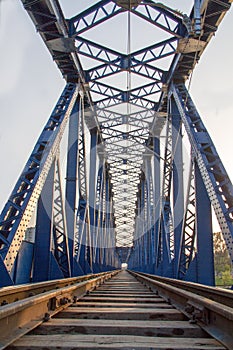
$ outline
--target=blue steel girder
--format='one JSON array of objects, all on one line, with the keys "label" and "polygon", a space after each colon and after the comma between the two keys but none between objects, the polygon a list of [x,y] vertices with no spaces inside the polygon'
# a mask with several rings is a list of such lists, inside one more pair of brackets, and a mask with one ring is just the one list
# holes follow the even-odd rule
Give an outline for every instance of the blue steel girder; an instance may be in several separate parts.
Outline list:
[{"label": "blue steel girder", "polygon": [[172,183],[173,161],[172,128],[172,119],[170,113],[167,118],[166,133],[166,140],[164,154],[163,170],[163,174],[161,200],[160,215],[159,232],[159,236],[158,251],[159,249],[157,260],[157,268],[161,263],[164,270],[165,268],[164,274],[169,265],[172,261],[174,257],[174,227],[172,207],[171,189]]},{"label": "blue steel girder", "polygon": [[176,51],[176,45],[178,41],[177,38],[172,37],[166,40],[159,42],[148,47],[146,47],[131,54],[130,53],[130,58],[129,62],[130,62],[132,67],[139,65],[141,65],[141,63],[147,64],[153,61],[155,61],[171,55],[175,53]]},{"label": "blue steel girder", "polygon": [[160,83],[150,83],[138,88],[135,88],[128,91],[122,91],[122,90],[100,82],[98,81],[94,81],[96,82],[89,83],[90,89],[92,92],[105,97],[104,99],[97,100],[96,102],[100,103],[106,101],[110,102],[110,100],[114,100],[114,102],[133,102],[137,103],[138,99],[142,102],[148,103],[152,102],[153,104],[153,99],[151,100],[144,97],[161,92],[162,86]]},{"label": "blue steel girder", "polygon": [[[202,0],[193,10],[188,18],[177,11],[171,10],[162,4],[151,1],[136,1],[134,6],[124,5],[119,1],[101,1],[69,20],[65,20],[58,0],[22,0],[24,5],[51,54],[65,78],[69,82],[80,83],[83,97],[83,107],[86,111],[82,116],[79,141],[79,174],[80,201],[85,202],[80,210],[80,216],[83,220],[82,230],[86,236],[86,242],[90,241],[90,214],[88,206],[87,163],[87,148],[85,142],[85,135],[94,127],[99,128],[97,117],[99,108],[106,109],[123,105],[131,105],[128,111],[130,116],[130,108],[147,109],[160,112],[167,112],[168,102],[166,87],[173,81],[177,83],[185,81],[192,71],[206,46],[216,30],[224,15],[230,6],[230,0]],[[149,144],[145,141],[151,139],[150,128],[152,121],[148,122],[148,129],[138,127],[139,113],[134,124],[131,118],[130,126],[126,118],[122,118],[122,124],[127,126],[126,131],[119,132],[116,119],[114,126],[103,120],[101,125],[102,129],[101,135],[105,135],[106,148],[104,152],[108,157],[111,176],[108,171],[104,176],[105,188],[105,203],[107,199],[109,211],[101,220],[105,232],[109,232],[114,220],[113,215],[113,192],[111,188],[112,183],[115,194],[115,208],[118,213],[116,225],[117,230],[121,229],[123,215],[128,210],[128,225],[129,235],[123,234],[118,236],[117,244],[132,244],[132,222],[134,203],[137,191],[133,185],[129,184],[129,179],[125,180],[121,174],[130,174],[130,179],[139,184],[139,171],[142,164],[142,155],[145,150],[142,143]],[[82,37],[82,32],[86,36],[91,29],[124,12],[130,14],[135,18],[143,19],[161,30],[169,39],[149,46],[132,53],[129,47],[126,55],[92,42]],[[195,154],[203,177],[209,176],[209,180],[204,180],[206,188],[210,182],[214,183],[216,211],[221,212],[220,218],[225,217],[225,237],[229,240],[228,247],[232,249],[232,233],[231,229],[232,209],[231,188],[228,184],[228,179],[219,163],[219,159],[206,139],[206,132],[201,129],[196,139],[192,134],[185,123],[187,111],[184,111],[184,93],[179,91],[179,97],[175,96],[178,90],[174,89],[172,93],[175,97],[183,121],[190,136],[190,142],[194,150],[198,149],[197,145],[201,144],[201,150]],[[12,197],[7,204],[14,208],[8,211],[15,221],[20,220],[21,203],[18,198],[26,198],[31,182],[31,178],[27,178],[20,186],[16,198]],[[139,75],[142,83],[135,86],[128,84],[126,89],[114,87],[114,82],[108,83],[102,82],[100,78],[112,78],[121,72],[126,72],[128,78],[131,73]],[[81,56],[85,56],[103,64],[84,70],[81,61]],[[7,247],[9,237],[5,233],[11,223],[5,214],[3,223],[5,230],[2,236],[3,247]],[[156,251],[160,243],[157,262],[161,260],[160,253],[165,253],[166,247],[161,245],[166,241],[160,236],[157,240]],[[189,112],[193,125],[197,125],[191,101],[188,98]],[[85,254],[91,268],[93,260],[92,249],[87,248]],[[111,263],[110,250],[103,252],[102,262]],[[162,60],[168,57],[170,62],[164,70],[157,67]],[[122,171],[120,164],[131,157],[131,163]],[[94,114],[93,95],[100,95],[95,103],[97,107]],[[168,199],[169,207],[166,213],[171,219],[171,204]],[[141,246],[141,263],[145,258],[145,252]],[[111,240],[109,236],[104,236],[104,242],[110,244]],[[194,49],[189,52],[186,48],[187,44],[193,45]],[[124,184],[128,186],[131,195],[126,194]],[[149,242],[149,235],[140,242]],[[150,209],[147,202],[146,216]],[[135,163],[135,175],[131,166]],[[144,228],[139,222],[137,229]],[[89,113],[88,106],[92,109],[93,113]],[[203,27],[200,32],[200,19]],[[140,207],[145,198],[141,198]],[[77,45],[78,40],[83,43]],[[195,40],[199,43],[196,47]],[[140,77],[145,77],[145,82]]]},{"label": "blue steel girder", "polygon": [[[198,39],[198,43],[202,42],[202,45],[197,45],[193,51],[187,51],[183,48],[184,49],[178,51],[174,57],[173,61],[170,66],[169,70],[166,77],[166,83],[168,84],[172,81],[179,83],[184,83],[188,78],[195,67],[206,47],[214,35],[227,11],[230,9],[231,4],[231,0],[216,1],[214,0],[201,0],[200,11],[202,22],[202,30],[200,36],[196,39]],[[163,111],[167,111],[167,93],[163,92],[160,98],[158,110]],[[194,8],[191,12],[190,17],[191,22],[194,22]],[[188,44],[189,39],[187,35],[186,39]]]},{"label": "blue steel girder", "polygon": [[104,201],[104,175],[105,177],[104,171],[105,167],[104,160],[102,157],[101,162],[101,166],[99,170],[98,180],[97,187],[97,198],[96,202],[97,208],[97,214],[98,216],[96,226],[97,224],[96,244],[96,249],[100,250],[99,251],[99,254],[95,253],[97,254],[96,263],[98,263],[100,269],[102,264],[101,260],[103,255],[103,248],[104,250],[103,243],[103,215],[104,209],[103,211]]},{"label": "blue steel girder", "polygon": [[[177,63],[176,69],[174,70],[174,74],[173,78],[179,78],[179,76],[184,76],[182,77],[187,78],[194,68],[196,63],[197,63],[205,48],[215,33],[221,21],[225,15],[228,10],[229,10],[231,5],[231,1],[227,0],[220,1],[210,0],[208,1],[202,0],[200,8],[202,20],[203,20],[202,25],[202,30],[200,39],[206,44],[196,52],[180,54],[179,59]],[[191,20],[194,21],[194,10],[192,10],[191,15]]]},{"label": "blue steel girder", "polygon": [[[63,77],[65,77],[68,82],[76,82],[81,79],[83,81],[83,76],[80,70],[80,64],[78,58],[72,55],[71,51],[73,51],[72,46],[73,46],[69,38],[65,39],[68,29],[67,25],[58,1],[52,1],[52,2],[45,0],[40,1],[26,0],[21,0],[24,6],[36,27],[52,56],[62,73]],[[62,45],[58,46],[54,47],[50,44],[56,40]]]},{"label": "blue steel girder", "polygon": [[195,254],[195,249],[194,251],[195,246],[196,230],[196,217],[195,213],[196,209],[195,185],[194,162],[195,161],[191,160],[189,175],[188,184],[187,188],[188,188],[183,224],[182,229],[182,234],[181,238],[178,264],[176,275],[177,279],[184,279],[186,274],[193,259]]},{"label": "blue steel girder", "polygon": [[[134,130],[128,131],[124,131],[118,130],[118,127],[122,125],[121,123],[118,123],[113,126],[102,126],[101,128],[103,135],[107,135],[111,138],[112,137],[118,136],[116,135],[122,136],[123,139],[130,139],[130,136],[133,137],[135,133],[135,136],[139,136],[148,135],[148,131],[142,131],[145,129],[140,127],[134,128]],[[103,138],[106,140],[106,137]]]},{"label": "blue steel girder", "polygon": [[[159,70],[151,65],[148,66],[148,63],[173,55],[176,51],[177,45],[177,39],[187,34],[186,28],[182,21],[183,16],[178,16],[168,10],[159,4],[149,3],[140,3],[138,7],[131,8],[131,12],[136,11],[136,15],[145,17],[149,22],[172,34],[172,37],[160,43],[156,43],[150,47],[144,48],[136,52],[129,55],[122,55],[114,50],[110,50],[98,44],[89,41],[80,37],[80,34],[98,24],[102,23],[113,16],[117,15],[117,7],[108,1],[103,1],[98,3],[82,13],[71,19],[69,24],[70,30],[70,35],[82,44],[78,43],[77,48],[79,54],[83,55],[96,60],[100,60],[106,64],[98,66],[86,72],[86,80],[94,82],[101,80],[101,78],[113,76],[119,72],[126,71],[152,79],[156,76],[155,82],[166,81],[166,74],[158,74]],[[136,102],[139,100],[138,96],[134,96],[130,101],[128,93],[122,91],[123,102]],[[140,102],[144,103],[144,106],[149,107],[150,100],[140,96]],[[113,103],[120,103],[119,94],[111,96]],[[95,93],[99,93],[94,89],[93,91],[93,86],[89,84],[88,90]],[[145,9],[146,15],[138,10],[141,6]],[[111,101],[105,99],[97,102],[106,102],[110,105]],[[124,11],[127,9],[123,7],[119,11]],[[80,24],[83,28],[79,30]],[[77,21],[75,27],[74,22]],[[158,92],[160,94],[161,88]],[[110,61],[110,55],[112,58]]]},{"label": "blue steel girder", "polygon": [[227,245],[232,262],[233,260],[233,186],[216,150],[214,145],[207,131],[185,86],[183,85],[171,85],[171,93],[174,97],[191,144],[193,152],[199,168],[211,202]]},{"label": "blue steel girder", "polygon": [[[144,86],[130,90],[131,91],[126,92],[129,96],[129,101],[133,100],[138,98],[143,99],[147,101],[150,101],[150,99],[145,99],[146,95],[147,96],[161,92],[162,86],[162,84],[160,83],[156,83],[152,82],[154,83],[145,84]],[[153,99],[151,102],[152,102],[155,100]]]},{"label": "blue steel girder", "polygon": [[76,37],[77,49],[78,54],[104,63],[104,64],[94,67],[86,71],[86,80],[89,81],[107,77],[122,71],[128,71],[157,81],[166,80],[162,77],[166,72],[163,70],[149,64],[149,63],[173,55],[176,51],[177,38],[171,38],[137,51],[128,55],[122,54],[98,44],[94,43],[89,40],[80,37]]},{"label": "blue steel girder", "polygon": [[[117,5],[117,0],[115,1],[103,0],[69,20],[70,35],[80,34],[109,19],[118,14],[125,12],[127,9]],[[158,5],[151,1],[147,1],[145,5],[143,0],[139,6],[135,8],[131,8],[131,12],[163,30],[173,35],[180,37],[182,31],[187,30],[182,19],[171,12],[164,7]],[[137,9],[142,7],[145,8],[145,12],[141,12]]]},{"label": "blue steel girder", "polygon": [[140,63],[142,64],[135,65],[131,67],[131,72],[138,75],[143,77],[148,78],[157,82],[162,82],[166,73],[167,72],[157,67],[153,67],[152,65],[145,63]]},{"label": "blue steel girder", "polygon": [[84,217],[83,211],[85,211],[86,203],[81,202],[84,195],[83,187],[81,185],[82,179],[80,179],[80,174],[83,169],[80,155],[82,147],[82,134],[83,132],[81,128],[83,109],[83,98],[79,95],[69,119],[68,136],[68,144],[66,168],[66,184],[65,188],[66,194],[65,208],[66,212],[67,226],[69,245],[71,273],[73,277],[77,264],[77,256],[81,252],[77,248],[77,243],[79,245],[79,238],[82,237],[82,228],[80,228],[79,221],[80,216]]},{"label": "blue steel girder", "polygon": [[[78,56],[73,51],[75,47],[69,49],[59,51],[51,45],[49,45],[49,41],[54,39],[55,37],[65,39],[71,35],[71,29],[68,30],[69,24],[74,30],[74,25],[75,21],[79,22],[86,16],[93,15],[90,26],[97,25],[98,20],[103,21],[110,16],[126,11],[110,1],[102,1],[96,4],[92,7],[68,21],[65,20],[64,16],[57,0],[41,0],[39,3],[32,0],[21,0],[32,19],[36,27],[48,23],[45,29],[40,29],[40,33],[51,54],[54,58],[64,77],[69,81],[78,81],[81,77],[81,81],[85,82],[84,76]],[[205,47],[213,35],[226,12],[230,7],[230,0],[218,1],[210,0],[208,1],[202,1],[200,10],[203,19],[204,17],[201,40],[206,44],[199,50],[186,54],[185,52],[177,53],[170,67],[170,74],[167,75],[167,83],[172,78],[183,79],[187,78],[201,55]],[[176,16],[171,12],[168,11],[159,4],[157,11],[168,19],[174,21],[181,26],[184,19],[182,16]],[[158,5],[150,1],[143,5],[147,10],[148,19],[153,21],[157,18],[148,14],[148,9],[153,10]],[[185,25],[182,31],[182,37],[187,36]],[[101,8],[103,15],[100,20],[98,12]],[[83,22],[84,28],[89,29],[88,24]],[[194,15],[191,11],[190,19],[191,23]],[[54,18],[53,24],[50,24],[51,20],[50,17]],[[137,11],[141,5],[137,8],[130,11]],[[69,47],[71,43],[62,45]],[[163,97],[161,100],[161,109],[163,102]],[[166,29],[170,29],[168,23]],[[89,95],[88,91],[85,92]],[[173,31],[173,36],[175,36]]]},{"label": "blue steel girder", "polygon": [[[111,63],[103,64],[96,67],[90,69],[86,71],[86,78],[87,82],[92,81],[94,81],[111,76],[115,74],[126,70],[121,68],[121,66],[113,65]],[[130,72],[142,77],[147,78],[154,81],[155,82],[162,82],[163,80],[163,76],[167,73],[164,70],[154,67],[151,65],[145,63],[141,63],[141,64],[134,65],[130,67]]]},{"label": "blue steel girder", "polygon": [[62,192],[61,174],[60,169],[59,159],[57,159],[56,163],[54,185],[54,192],[53,215],[53,223],[54,245],[54,255],[61,270],[65,278],[66,277],[71,277],[70,261],[68,243],[68,239],[66,218],[66,214],[64,206],[64,200]]},{"label": "blue steel girder", "polygon": [[86,127],[85,129],[85,104],[83,100],[82,99],[81,115],[80,119],[79,138],[79,161],[78,172],[79,186],[80,198],[85,199],[86,203],[87,201],[88,186],[87,181],[87,166],[86,161],[87,161],[86,157],[87,151],[86,138],[87,132],[88,132]]},{"label": "blue steel girder", "polygon": [[[182,37],[181,33],[180,35],[180,30],[178,30],[179,27],[176,22],[176,24],[172,30],[171,22],[170,24],[167,16],[159,11],[158,12],[152,19],[151,13],[148,10],[149,6],[145,6],[147,10],[147,11],[146,15],[143,14],[136,10],[132,10],[132,14],[133,13],[143,19],[154,25],[178,38]],[[164,25],[164,21],[165,23],[167,25]],[[161,23],[159,22],[160,20],[161,22]]]},{"label": "blue steel girder", "polygon": [[[128,102],[128,100],[127,91],[123,96],[118,94],[112,97],[106,98],[98,101],[97,105],[98,109],[102,109],[106,108],[107,109],[112,107],[113,106],[117,106],[121,104],[123,103],[121,102]],[[140,99],[142,98],[138,97],[133,100],[130,101],[131,105],[136,107],[138,108],[142,108],[147,110],[151,110],[153,111],[157,109],[158,103],[152,102],[145,99]]]},{"label": "blue steel girder", "polygon": [[[53,275],[52,268],[52,264],[51,264],[54,259],[52,252],[53,244],[53,212],[54,190],[55,164],[55,159],[50,168],[44,184],[40,195],[38,201],[36,212],[36,218],[35,235],[34,246],[33,269],[33,282],[38,282],[42,281],[57,278]],[[59,277],[63,276],[60,272]]]},{"label": "blue steel girder", "polygon": [[133,113],[124,115],[106,110],[104,110],[98,109],[100,128],[103,129],[110,127],[114,127],[118,125],[123,125],[121,124],[127,123],[130,125],[138,127],[142,129],[146,129],[148,130],[150,124],[153,119],[154,113],[154,111],[145,111],[138,113]]},{"label": "blue steel girder", "polygon": [[121,65],[121,61],[123,60],[124,55],[112,49],[105,47],[104,46],[86,39],[76,35],[75,39],[76,45],[76,49],[78,53],[87,57],[92,58],[100,62],[107,63],[113,65],[117,67]]},{"label": "blue steel girder", "polygon": [[86,202],[83,198],[79,198],[79,202],[77,210],[77,217],[76,224],[77,228],[75,237],[74,248],[74,254],[77,260],[78,261],[79,261],[81,252],[81,247],[83,240],[83,234],[85,222],[86,215],[86,211],[87,205],[86,207]]},{"label": "blue steel girder", "polygon": [[68,21],[69,25],[69,32],[70,36],[80,34],[109,19],[115,16],[120,13],[124,12],[125,10],[116,5],[112,0],[102,0],[81,13],[73,17]]},{"label": "blue steel girder", "polygon": [[173,164],[172,140],[172,122],[170,116],[167,120],[166,135],[165,155],[164,156],[164,167],[163,172],[164,176],[163,177],[163,194],[164,201],[165,201],[170,199],[171,185],[172,174]]},{"label": "blue steel girder", "polygon": [[117,99],[118,97],[120,101],[121,100],[122,90],[115,87],[113,87],[110,85],[109,85],[99,82],[96,81],[96,82],[89,83],[89,87],[91,91],[95,93],[101,95],[106,97],[104,98],[112,98]]},{"label": "blue steel girder", "polygon": [[175,53],[176,51],[177,38],[171,38],[154,44],[127,55],[105,47],[101,45],[88,40],[78,36],[75,39],[77,43],[77,53],[104,63],[110,64],[114,66],[119,67],[123,70],[128,70],[136,66],[158,60],[171,55]]},{"label": "blue steel girder", "polygon": [[50,167],[59,149],[59,143],[64,131],[70,114],[78,94],[78,88],[73,84],[68,84],[65,88],[35,146],[33,151],[22,172],[13,190],[11,195],[0,216],[0,238],[1,246],[0,251],[9,272],[12,270],[20,245],[24,237],[26,229],[32,216],[38,199],[47,175]]},{"label": "blue steel girder", "polygon": [[[150,23],[171,34],[176,37],[182,37],[187,30],[187,26],[186,23],[187,17],[180,13],[178,15],[171,11],[169,11],[169,8],[165,6],[161,3],[155,3],[150,0],[149,1],[141,1],[142,5],[132,9],[132,13],[142,18]],[[144,7],[144,11],[140,11],[142,7]]]}]

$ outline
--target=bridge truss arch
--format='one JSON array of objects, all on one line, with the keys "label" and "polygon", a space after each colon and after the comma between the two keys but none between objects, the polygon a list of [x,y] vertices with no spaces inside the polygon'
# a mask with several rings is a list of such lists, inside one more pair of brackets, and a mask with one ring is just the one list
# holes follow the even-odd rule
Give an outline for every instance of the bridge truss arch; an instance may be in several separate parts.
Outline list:
[{"label": "bridge truss arch", "polygon": [[[189,15],[156,1],[102,0],[66,19],[58,0],[21,0],[24,7],[67,83],[39,138],[0,216],[0,242],[1,286],[6,285],[74,276],[119,268],[122,262],[127,262],[130,269],[212,285],[214,281],[212,208],[215,212],[232,261],[233,257],[233,187],[209,134],[193,102],[186,84],[195,66],[230,6],[231,1],[225,0],[193,1],[193,7]],[[66,155],[65,166],[61,167],[59,159],[62,152]],[[139,34],[144,35],[143,39],[137,40]]]}]

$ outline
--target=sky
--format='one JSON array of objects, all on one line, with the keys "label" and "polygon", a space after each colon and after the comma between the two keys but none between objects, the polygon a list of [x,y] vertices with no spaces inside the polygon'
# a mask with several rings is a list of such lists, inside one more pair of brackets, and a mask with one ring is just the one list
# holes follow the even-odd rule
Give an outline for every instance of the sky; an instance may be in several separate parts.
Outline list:
[{"label": "sky", "polygon": [[[7,200],[31,152],[36,141],[56,102],[65,84],[60,73],[25,10],[19,0],[0,0],[0,146],[0,211]],[[231,9],[224,18],[215,36],[206,49],[194,71],[191,82],[190,92],[204,122],[212,138],[231,179],[233,182],[233,163],[232,159],[233,141],[233,68],[232,64],[233,50],[233,10]],[[94,0],[61,0],[66,17],[70,17],[92,4]],[[169,6],[181,9],[184,12],[189,13],[193,0],[163,1]]]}]

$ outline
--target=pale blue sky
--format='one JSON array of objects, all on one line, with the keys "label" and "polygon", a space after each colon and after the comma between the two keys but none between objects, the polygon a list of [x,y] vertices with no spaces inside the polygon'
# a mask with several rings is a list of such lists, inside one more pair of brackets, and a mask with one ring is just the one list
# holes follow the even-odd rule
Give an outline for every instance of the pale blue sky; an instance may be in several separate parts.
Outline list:
[{"label": "pale blue sky", "polygon": [[[4,205],[52,109],[65,83],[45,46],[37,33],[28,15],[19,0],[5,0],[0,2],[0,75],[1,79],[0,88],[0,118],[1,122],[0,133],[0,209]],[[233,69],[232,65],[233,49],[233,10],[231,9],[222,22],[219,29],[204,53],[194,72],[191,84],[191,94],[216,146],[226,168],[233,181],[233,163],[232,159],[233,141]],[[68,18],[96,1],[90,0],[63,0],[65,13]],[[189,0],[176,1],[172,0],[163,2],[172,7],[179,8],[188,13],[193,1]]]}]

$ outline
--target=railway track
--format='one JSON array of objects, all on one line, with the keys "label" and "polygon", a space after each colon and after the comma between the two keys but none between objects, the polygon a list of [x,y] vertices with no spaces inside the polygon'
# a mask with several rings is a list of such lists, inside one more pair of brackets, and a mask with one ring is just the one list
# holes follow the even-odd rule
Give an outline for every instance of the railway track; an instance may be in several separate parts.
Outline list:
[{"label": "railway track", "polygon": [[[0,308],[1,329],[0,344],[0,349],[40,350],[67,349],[65,350],[84,349],[165,349],[169,350],[176,349],[209,349],[214,350],[233,349],[232,334],[233,311],[231,307],[184,289],[152,278],[148,275],[122,271],[96,275],[85,281],[81,281],[64,286],[22,299]],[[219,326],[220,319],[218,307],[225,316],[224,321],[224,327]],[[211,297],[214,298],[214,290]],[[36,285],[33,286],[35,292]]]}]

